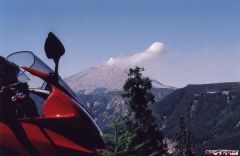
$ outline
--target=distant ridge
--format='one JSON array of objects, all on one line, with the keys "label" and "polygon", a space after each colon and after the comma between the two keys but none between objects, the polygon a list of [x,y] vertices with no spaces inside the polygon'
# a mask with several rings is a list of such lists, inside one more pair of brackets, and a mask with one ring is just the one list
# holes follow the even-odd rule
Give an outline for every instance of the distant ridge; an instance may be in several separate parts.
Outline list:
[{"label": "distant ridge", "polygon": [[240,145],[240,113],[240,82],[228,82],[226,83],[215,83],[211,84],[189,85],[183,88],[175,90],[175,91],[168,95],[156,104],[154,107],[156,114],[158,114],[161,120],[159,125],[162,125],[167,136],[174,136],[177,128],[180,117],[184,117],[188,123],[189,129],[191,133],[192,137],[192,141],[197,156],[201,156],[205,149],[237,149]]}]

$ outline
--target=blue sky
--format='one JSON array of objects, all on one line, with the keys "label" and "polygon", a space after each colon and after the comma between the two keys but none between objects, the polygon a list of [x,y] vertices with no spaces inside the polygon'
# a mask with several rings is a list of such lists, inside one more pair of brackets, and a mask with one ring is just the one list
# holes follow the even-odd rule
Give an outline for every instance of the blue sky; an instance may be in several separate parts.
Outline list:
[{"label": "blue sky", "polygon": [[188,84],[239,81],[240,79],[240,14],[240,1],[234,0],[199,0],[131,0],[122,0],[120,1],[108,0],[101,1],[97,0],[73,0],[69,1],[65,0],[34,0],[0,0],[0,55],[6,56],[15,51],[26,50],[33,51],[38,56],[49,63],[45,57],[43,48],[45,39],[49,31],[53,31],[60,39],[63,43],[66,49],[66,54],[61,61],[61,73],[64,77],[88,68],[92,66],[100,66],[111,57],[127,56],[144,51],[153,43],[160,42],[164,44],[164,53],[154,59],[146,61],[139,65],[145,66],[147,75],[158,80],[163,83],[174,86],[182,87]]}]

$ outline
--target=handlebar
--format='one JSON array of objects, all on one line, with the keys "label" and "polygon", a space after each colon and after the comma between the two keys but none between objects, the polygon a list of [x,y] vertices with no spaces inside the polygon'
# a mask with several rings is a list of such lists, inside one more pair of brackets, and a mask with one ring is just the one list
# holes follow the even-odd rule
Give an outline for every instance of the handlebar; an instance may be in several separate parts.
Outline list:
[{"label": "handlebar", "polygon": [[5,95],[6,97],[6,94],[8,98],[11,98],[11,101],[14,102],[18,100],[24,99],[28,94],[28,85],[24,83],[16,83],[14,84],[10,84],[12,85],[5,86],[1,88],[0,93],[1,95]]},{"label": "handlebar", "polygon": [[22,93],[23,92],[17,92],[13,97],[12,95],[11,101],[14,102],[18,100],[20,100],[24,99],[27,95]]}]

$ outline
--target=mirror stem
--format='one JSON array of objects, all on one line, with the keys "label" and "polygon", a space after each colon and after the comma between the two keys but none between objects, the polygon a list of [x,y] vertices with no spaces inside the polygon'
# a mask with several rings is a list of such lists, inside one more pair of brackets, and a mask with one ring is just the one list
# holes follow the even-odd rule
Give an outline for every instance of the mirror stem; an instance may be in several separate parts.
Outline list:
[{"label": "mirror stem", "polygon": [[58,58],[54,60],[55,64],[55,74],[57,81],[59,77],[59,75],[58,71],[59,63],[60,58]]}]

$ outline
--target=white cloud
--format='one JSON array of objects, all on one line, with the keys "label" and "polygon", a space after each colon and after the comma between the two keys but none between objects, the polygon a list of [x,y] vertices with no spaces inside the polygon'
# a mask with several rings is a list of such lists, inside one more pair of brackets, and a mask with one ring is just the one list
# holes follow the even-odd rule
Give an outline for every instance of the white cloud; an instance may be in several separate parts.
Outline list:
[{"label": "white cloud", "polygon": [[115,58],[111,57],[106,61],[106,64],[110,66],[116,65],[117,66],[128,66],[137,65],[150,60],[156,57],[162,53],[163,53],[165,47],[163,43],[159,42],[155,42],[148,48],[142,52],[140,52],[130,56],[120,56]]}]

